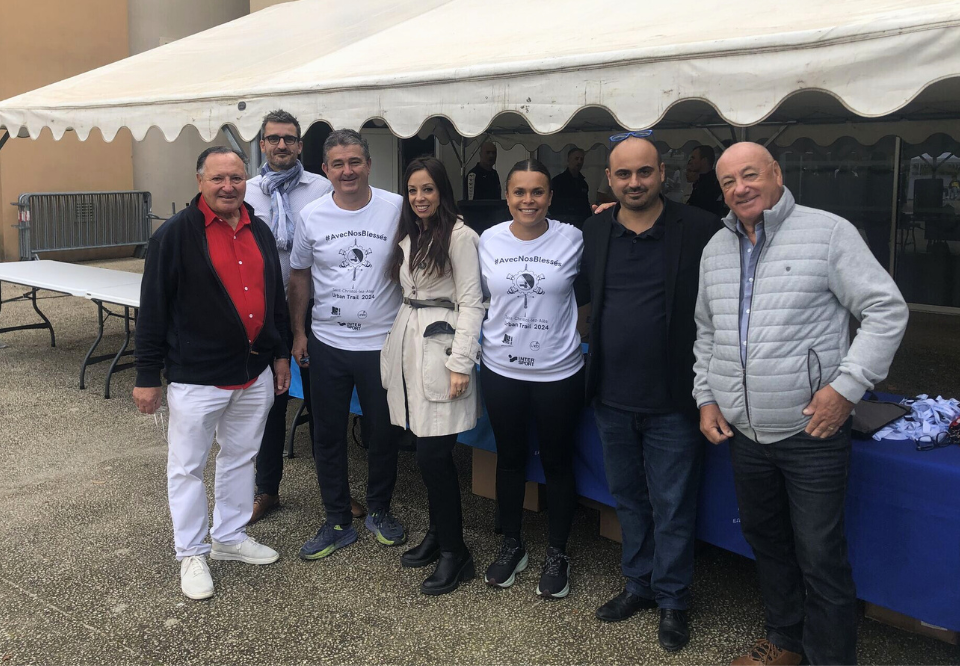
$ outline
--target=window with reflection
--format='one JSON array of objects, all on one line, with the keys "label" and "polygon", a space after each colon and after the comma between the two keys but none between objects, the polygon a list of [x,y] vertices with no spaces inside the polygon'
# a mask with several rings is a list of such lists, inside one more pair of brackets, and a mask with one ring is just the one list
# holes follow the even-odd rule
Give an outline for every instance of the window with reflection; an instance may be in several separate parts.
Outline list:
[{"label": "window with reflection", "polygon": [[936,306],[960,307],[960,181],[960,142],[945,134],[934,134],[922,144],[902,144],[900,190],[896,244],[895,278],[907,302]]},{"label": "window with reflection", "polygon": [[784,175],[784,181],[799,204],[828,211],[845,218],[856,226],[876,259],[888,271],[891,259],[890,245],[891,229],[893,223],[895,138],[887,136],[871,146],[861,144],[851,137],[846,137],[829,146],[820,146],[810,139],[801,139],[788,148],[780,149],[777,157]]}]

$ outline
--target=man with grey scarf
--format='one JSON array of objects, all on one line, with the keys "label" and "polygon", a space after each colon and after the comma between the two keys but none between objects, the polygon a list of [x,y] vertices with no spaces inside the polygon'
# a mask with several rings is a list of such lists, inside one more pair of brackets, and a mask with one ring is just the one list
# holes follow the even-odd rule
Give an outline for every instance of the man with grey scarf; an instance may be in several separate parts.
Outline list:
[{"label": "man with grey scarf", "polygon": [[[257,216],[267,223],[276,239],[284,288],[286,293],[290,275],[290,251],[300,210],[332,189],[328,180],[322,176],[305,171],[299,159],[302,148],[300,125],[294,115],[277,109],[267,114],[262,121],[260,147],[266,161],[257,176],[248,181],[245,199],[254,209]],[[277,395],[268,417],[260,449],[256,461],[256,493],[251,524],[280,505],[279,488],[282,475],[288,393]],[[308,382],[304,381],[305,391]]]}]

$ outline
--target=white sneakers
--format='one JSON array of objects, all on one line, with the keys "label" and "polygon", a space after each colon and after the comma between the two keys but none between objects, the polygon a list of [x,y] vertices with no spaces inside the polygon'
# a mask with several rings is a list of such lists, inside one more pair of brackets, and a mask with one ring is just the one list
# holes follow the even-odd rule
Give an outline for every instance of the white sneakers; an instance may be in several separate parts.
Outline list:
[{"label": "white sneakers", "polygon": [[248,536],[244,541],[234,545],[226,545],[212,540],[211,558],[215,560],[240,561],[248,564],[263,565],[273,563],[279,559],[279,553],[272,549],[259,543],[253,538]]},{"label": "white sneakers", "polygon": [[211,597],[215,593],[212,578],[204,555],[185,557],[181,562],[181,588],[184,595],[191,599],[199,600]]},{"label": "white sneakers", "polygon": [[[228,545],[213,541],[210,557],[217,560],[240,561],[249,564],[261,565],[273,563],[279,559],[279,553],[272,549],[259,543],[251,537],[247,537],[244,541],[234,545]],[[209,598],[214,595],[214,586],[205,555],[187,556],[181,562],[181,589],[184,595],[191,599],[199,600]]]}]

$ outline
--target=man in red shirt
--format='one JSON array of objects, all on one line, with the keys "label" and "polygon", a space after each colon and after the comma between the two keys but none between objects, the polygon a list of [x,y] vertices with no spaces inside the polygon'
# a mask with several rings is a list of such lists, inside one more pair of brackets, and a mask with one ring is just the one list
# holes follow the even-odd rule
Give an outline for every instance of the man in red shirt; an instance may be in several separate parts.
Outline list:
[{"label": "man in red shirt", "polygon": [[[289,388],[288,319],[277,248],[269,227],[244,202],[246,179],[243,157],[228,147],[213,147],[201,153],[196,166],[200,193],[189,206],[166,221],[150,239],[145,264],[136,337],[137,381],[132,397],[142,413],[153,414],[162,403],[161,370],[166,371],[169,414],[167,478],[177,558],[181,563],[181,589],[188,598],[201,599],[213,596],[213,584],[205,557],[266,565],[280,558],[277,552],[247,536],[244,530],[253,508],[254,462],[274,396]],[[208,530],[208,511],[203,472],[215,434],[218,442],[212,546],[205,543]]]}]

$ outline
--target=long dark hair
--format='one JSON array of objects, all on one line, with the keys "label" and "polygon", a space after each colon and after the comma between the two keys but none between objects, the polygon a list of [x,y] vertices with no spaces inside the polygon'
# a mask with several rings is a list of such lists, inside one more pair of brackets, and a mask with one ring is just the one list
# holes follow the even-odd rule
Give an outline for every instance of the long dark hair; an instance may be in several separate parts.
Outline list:
[{"label": "long dark hair", "polygon": [[[415,266],[423,264],[425,273],[440,276],[447,272],[449,261],[449,250],[453,228],[459,217],[452,186],[443,164],[435,157],[420,157],[412,160],[404,172],[402,194],[404,198],[401,211],[398,243],[405,237],[410,237],[410,254],[409,263],[412,273]],[[425,169],[436,186],[439,194],[439,206],[434,216],[430,219],[426,229],[421,229],[420,220],[411,206],[408,193],[409,181],[413,174]],[[403,261],[403,250],[397,245],[391,264],[390,277],[397,282]]]}]

